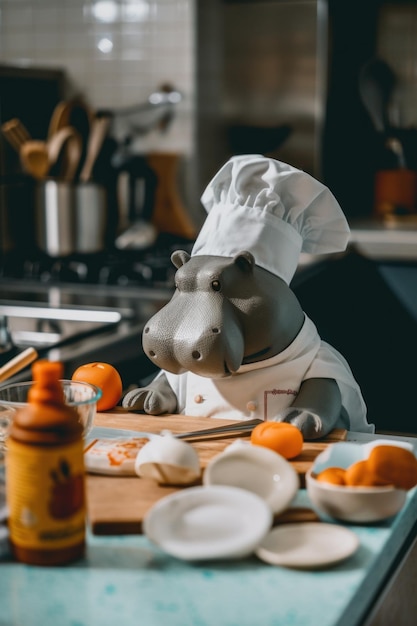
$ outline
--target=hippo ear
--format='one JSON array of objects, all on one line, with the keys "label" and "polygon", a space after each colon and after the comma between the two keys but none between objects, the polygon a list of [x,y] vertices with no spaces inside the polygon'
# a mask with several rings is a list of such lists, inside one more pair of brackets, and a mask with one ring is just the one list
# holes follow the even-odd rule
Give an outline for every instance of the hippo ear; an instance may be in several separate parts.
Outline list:
[{"label": "hippo ear", "polygon": [[181,250],[177,250],[172,253],[171,257],[171,261],[173,264],[177,269],[189,261],[190,257],[190,255],[185,251]]},{"label": "hippo ear", "polygon": [[240,270],[247,273],[252,272],[255,264],[255,260],[252,254],[248,251],[242,251],[233,258],[233,262],[238,266]]}]

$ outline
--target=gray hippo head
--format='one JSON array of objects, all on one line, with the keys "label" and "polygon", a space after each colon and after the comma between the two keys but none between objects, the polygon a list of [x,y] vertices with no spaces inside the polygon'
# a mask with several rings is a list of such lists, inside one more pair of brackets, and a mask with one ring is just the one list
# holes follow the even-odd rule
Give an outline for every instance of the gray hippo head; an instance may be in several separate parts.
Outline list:
[{"label": "gray hippo head", "polygon": [[192,257],[185,251],[175,251],[170,258],[177,269],[175,277],[176,290],[170,302],[147,322],[143,335],[143,347],[146,354],[159,368],[177,374],[187,371],[210,378],[229,377],[243,365],[270,358],[281,352],[293,341],[302,326],[304,315],[297,299],[284,280],[256,265],[253,255],[247,251],[238,252],[233,258],[204,255]]}]

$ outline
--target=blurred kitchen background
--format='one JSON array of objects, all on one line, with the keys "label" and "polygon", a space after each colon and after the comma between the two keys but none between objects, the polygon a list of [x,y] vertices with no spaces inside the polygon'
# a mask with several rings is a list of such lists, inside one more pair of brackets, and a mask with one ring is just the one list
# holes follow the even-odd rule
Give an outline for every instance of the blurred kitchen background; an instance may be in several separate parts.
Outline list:
[{"label": "blurred kitchen background", "polygon": [[[376,366],[369,390],[371,410],[386,426],[398,411],[397,401],[407,399],[414,378],[406,379],[400,366],[397,380],[390,368],[405,361],[404,344],[411,352],[417,350],[417,294],[414,264],[417,256],[417,2],[411,0],[0,0],[0,179],[0,272],[2,297],[12,298],[13,285],[26,283],[77,284],[108,286],[159,289],[172,289],[171,248],[190,246],[205,217],[199,198],[205,186],[231,154],[260,153],[283,160],[312,174],[331,188],[352,226],[352,250],[337,263],[318,264],[295,277],[294,288],[324,337],[344,351],[361,383]],[[50,136],[67,125],[76,130],[75,137],[63,136],[53,150]],[[391,387],[397,389],[389,401],[381,392],[388,370]],[[95,146],[95,156],[85,172],[86,157]],[[376,194],[376,179],[381,171],[391,173],[380,180]],[[39,143],[34,145],[21,148],[29,139]],[[49,151],[49,162],[44,160],[45,145]],[[402,430],[412,428],[408,417]],[[332,306],[322,305],[332,295]]]},{"label": "blurred kitchen background", "polygon": [[[199,227],[204,217],[198,200],[206,183],[230,154],[241,152],[263,152],[287,161],[322,179],[332,189],[348,216],[372,214],[374,173],[382,161],[374,125],[359,91],[360,69],[376,55],[389,64],[396,78],[389,103],[390,122],[394,127],[409,130],[411,166],[415,167],[417,148],[413,133],[417,125],[417,7],[415,1],[270,0],[266,1],[200,0],[0,0],[0,122],[19,116],[35,139],[45,139],[54,106],[61,100],[81,95],[92,110],[110,109],[118,114],[111,133],[121,143],[129,135],[131,153],[165,152],[179,154],[183,198],[193,222]],[[162,133],[160,128],[145,129],[147,120],[125,115],[127,109],[141,106],[166,83],[181,93],[172,122]],[[1,174],[10,173],[12,154],[3,137],[0,158]],[[142,129],[132,129],[137,120]]]}]

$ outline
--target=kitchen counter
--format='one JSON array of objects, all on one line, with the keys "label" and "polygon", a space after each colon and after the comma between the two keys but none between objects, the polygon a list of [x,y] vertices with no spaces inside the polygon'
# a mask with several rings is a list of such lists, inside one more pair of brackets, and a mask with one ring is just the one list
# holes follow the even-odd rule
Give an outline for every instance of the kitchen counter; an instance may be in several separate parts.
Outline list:
[{"label": "kitchen counter", "polygon": [[[89,532],[87,554],[84,560],[66,567],[45,568],[22,565],[3,559],[0,563],[0,624],[40,626],[111,626],[115,624],[153,626],[253,626],[257,624],[264,626],[348,626],[381,624],[372,612],[376,602],[386,610],[393,595],[389,590],[389,582],[406,570],[409,576],[405,582],[400,579],[402,594],[394,597],[406,598],[403,614],[397,612],[396,623],[411,626],[416,610],[415,594],[407,591],[414,589],[417,563],[415,541],[417,518],[417,488],[409,492],[404,509],[392,519],[377,525],[349,525],[361,541],[359,550],[347,560],[329,569],[314,571],[300,571],[267,565],[254,556],[236,561],[221,561],[189,564],[168,556],[141,535],[111,536],[96,536]],[[142,430],[143,422],[141,415],[125,415],[119,424]],[[309,506],[308,495],[301,488],[294,504],[302,507]],[[155,420],[155,433],[163,426],[163,418],[146,418]],[[99,414],[97,425],[110,423],[105,414]],[[392,624],[392,614],[388,614],[386,624]],[[403,561],[408,550],[414,553]]]},{"label": "kitchen counter", "polygon": [[405,261],[413,263],[417,261],[417,214],[404,217],[388,216],[384,219],[367,219],[355,220],[350,223],[351,231],[349,246],[367,258],[383,261]]}]

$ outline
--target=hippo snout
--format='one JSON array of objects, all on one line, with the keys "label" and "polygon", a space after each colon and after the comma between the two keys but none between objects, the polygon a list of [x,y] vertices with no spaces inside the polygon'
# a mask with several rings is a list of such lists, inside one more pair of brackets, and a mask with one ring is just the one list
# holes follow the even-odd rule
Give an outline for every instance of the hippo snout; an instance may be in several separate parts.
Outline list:
[{"label": "hippo snout", "polygon": [[[233,315],[227,313],[228,307],[223,307],[222,322],[210,320],[209,309],[195,306],[195,301],[188,309],[188,314],[184,316],[184,303],[180,297],[173,300],[151,318],[144,329],[142,341],[144,350],[148,357],[160,368],[175,374],[189,371],[199,375],[211,378],[218,378],[228,376],[237,370],[242,363],[244,352],[244,343],[243,334]],[[174,315],[177,308],[182,314]]]}]

